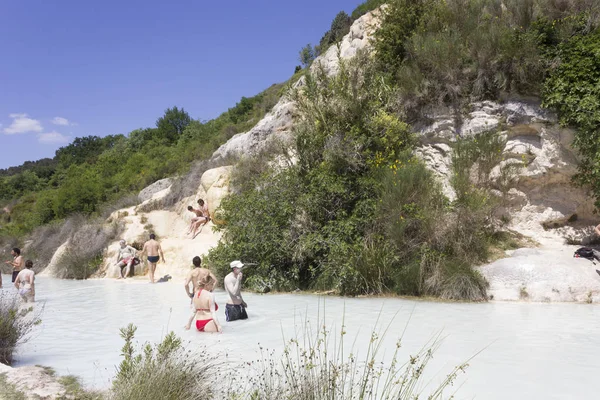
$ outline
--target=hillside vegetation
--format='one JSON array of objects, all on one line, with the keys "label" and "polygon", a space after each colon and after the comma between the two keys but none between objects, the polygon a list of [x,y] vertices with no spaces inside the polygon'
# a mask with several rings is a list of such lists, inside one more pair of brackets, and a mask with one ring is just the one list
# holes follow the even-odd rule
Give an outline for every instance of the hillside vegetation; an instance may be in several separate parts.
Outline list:
[{"label": "hillside vegetation", "polygon": [[[306,75],[306,85],[290,94],[298,104],[299,119],[295,127],[296,142],[294,148],[283,152],[268,150],[258,158],[242,162],[236,171],[236,193],[222,203],[222,217],[228,221],[221,244],[211,252],[212,265],[223,266],[228,259],[239,258],[260,264],[247,272],[250,283],[260,290],[264,287],[283,289],[333,289],[345,295],[388,293],[437,296],[448,299],[486,299],[486,282],[472,267],[487,260],[493,247],[510,245],[494,212],[503,197],[491,194],[505,191],[514,171],[504,169],[501,180],[489,181],[491,168],[501,162],[505,143],[498,132],[488,132],[454,143],[452,185],[458,197],[450,202],[425,166],[411,154],[415,144],[409,124],[426,122],[436,109],[449,109],[458,123],[473,101],[486,100],[502,101],[510,96],[541,97],[545,105],[559,112],[562,122],[578,129],[575,144],[584,158],[578,181],[600,187],[598,177],[599,80],[598,3],[590,1],[522,0],[391,0],[383,13],[382,23],[373,40],[374,51],[341,63],[339,75],[330,78],[318,67]],[[280,168],[291,155],[298,161]],[[262,163],[263,167],[248,168],[248,164]],[[260,171],[260,175],[243,172]]]}]

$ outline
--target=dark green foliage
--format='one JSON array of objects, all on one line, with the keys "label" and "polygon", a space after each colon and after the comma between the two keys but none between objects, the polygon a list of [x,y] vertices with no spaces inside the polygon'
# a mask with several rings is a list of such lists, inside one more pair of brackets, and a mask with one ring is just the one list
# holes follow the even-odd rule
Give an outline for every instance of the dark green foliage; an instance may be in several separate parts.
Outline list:
[{"label": "dark green foliage", "polygon": [[575,127],[578,131],[573,143],[583,157],[577,180],[581,183],[591,187],[597,200],[596,205],[600,207],[600,141],[600,31],[587,35],[578,35],[561,44],[556,51],[556,56],[559,62],[552,70],[549,77],[544,86],[544,104],[559,111],[562,124]]},{"label": "dark green foliage", "polygon": [[0,177],[16,175],[23,172],[27,170],[31,171],[36,174],[39,178],[45,179],[49,178],[54,172],[56,168],[57,163],[55,159],[46,158],[35,161],[28,161],[24,162],[21,166],[11,167],[4,169],[0,169]]},{"label": "dark green foliage", "polygon": [[314,48],[309,44],[308,44],[302,48],[299,53],[299,60],[302,65],[302,66],[306,67],[310,66],[310,65],[315,58],[316,56],[316,52]]},{"label": "dark green foliage", "polygon": [[175,107],[166,110],[163,116],[156,120],[156,124],[158,136],[161,139],[165,139],[168,143],[172,143],[176,142],[185,129],[191,122],[191,118],[187,112],[182,108]]},{"label": "dark green foliage", "polygon": [[424,15],[430,10],[434,3],[434,0],[392,0],[383,14],[381,27],[376,32],[374,38],[374,47],[377,52],[377,58],[380,64],[380,68],[385,71],[392,73],[397,70],[406,56],[407,50],[407,41],[414,33],[419,26]]},{"label": "dark green foliage", "polygon": [[326,32],[319,42],[317,53],[322,54],[332,45],[340,41],[349,31],[352,24],[352,20],[345,11],[340,11],[333,20],[331,24],[330,30]]},{"label": "dark green foliage", "polygon": [[114,145],[125,138],[121,135],[110,135],[103,138],[96,136],[90,136],[77,138],[70,144],[57,150],[55,158],[64,169],[74,164],[76,165],[86,163],[92,164],[95,163],[98,157],[102,152],[116,146]]},{"label": "dark green foliage", "polygon": [[[239,192],[222,203],[221,217],[226,223],[222,244],[211,253],[211,262],[219,267],[226,265],[225,261],[234,256],[258,262],[260,266],[249,271],[250,281],[260,285],[267,283],[278,288],[309,287],[327,266],[337,263],[330,252],[336,242],[341,246],[350,246],[361,237],[374,209],[373,196],[373,180],[370,175],[370,169],[375,163],[394,158],[399,151],[411,144],[412,139],[407,126],[385,111],[384,106],[387,89],[370,68],[360,72],[360,67],[367,59],[360,55],[350,63],[342,62],[338,76],[330,77],[322,70],[306,75],[306,86],[293,94],[301,119],[297,127],[296,152],[298,163],[283,170],[256,166],[250,169],[258,172],[254,179],[237,179]],[[243,163],[240,168],[249,169]],[[268,156],[262,165],[267,165]]]},{"label": "dark green foliage", "polygon": [[379,7],[384,4],[389,2],[385,0],[369,0],[359,5],[351,14],[351,20],[354,21],[362,16],[367,13]]}]

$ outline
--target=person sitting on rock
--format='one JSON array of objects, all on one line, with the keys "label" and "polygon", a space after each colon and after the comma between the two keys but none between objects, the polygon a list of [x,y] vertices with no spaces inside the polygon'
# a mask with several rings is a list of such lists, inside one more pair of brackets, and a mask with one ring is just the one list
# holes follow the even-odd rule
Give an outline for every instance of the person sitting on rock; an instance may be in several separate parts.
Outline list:
[{"label": "person sitting on rock", "polygon": [[195,209],[191,206],[188,206],[188,211],[192,212],[196,216],[191,219],[189,228],[187,234],[191,233],[193,238],[196,236],[196,233],[201,224],[206,223],[208,222],[208,218],[204,216],[203,211],[200,209]]},{"label": "person sitting on rock", "polygon": [[206,217],[206,220],[203,225],[204,225],[210,221],[212,219],[211,218],[207,203],[202,199],[199,199],[197,202],[201,211],[203,212],[203,216]]},{"label": "person sitting on rock", "polygon": [[[124,279],[128,276],[131,269],[135,261],[136,249],[131,246],[127,245],[126,240],[120,240],[120,248],[117,255],[117,263],[116,265],[119,269],[119,279]],[[125,267],[125,272],[122,271]]]}]

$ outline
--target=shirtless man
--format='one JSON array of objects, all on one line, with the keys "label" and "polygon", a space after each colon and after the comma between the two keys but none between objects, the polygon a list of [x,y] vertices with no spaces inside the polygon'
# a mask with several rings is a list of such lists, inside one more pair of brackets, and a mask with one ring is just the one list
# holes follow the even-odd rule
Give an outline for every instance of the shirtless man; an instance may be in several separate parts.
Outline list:
[{"label": "shirtless man", "polygon": [[230,265],[232,272],[227,275],[224,280],[224,286],[226,291],[229,296],[229,299],[226,305],[225,316],[226,314],[226,321],[234,321],[240,319],[247,319],[248,317],[246,311],[247,305],[241,295],[242,274],[241,270],[244,265],[241,261],[237,260],[230,263]]},{"label": "shirtless man", "polygon": [[[118,279],[125,279],[129,274],[129,272],[135,260],[136,253],[136,249],[131,246],[127,245],[126,240],[120,240],[120,248],[117,255],[117,267],[119,267],[119,273],[120,275]],[[125,273],[122,272],[125,267]]]},{"label": "shirtless man", "polygon": [[24,263],[21,254],[21,250],[16,247],[11,250],[11,255],[13,256],[13,260],[11,261],[6,261],[5,263],[12,266],[13,267],[12,276],[12,282],[14,283],[18,274],[23,268]]},{"label": "shirtless man", "polygon": [[[206,276],[210,275],[216,282],[216,278],[213,273],[209,270],[201,267],[201,259],[199,256],[195,256],[192,261],[194,266],[193,270],[187,275],[184,285],[187,296],[188,295],[192,300],[197,290],[198,282],[206,280]],[[192,285],[192,292],[189,291],[189,286],[190,282]]]},{"label": "shirtless man", "polygon": [[211,219],[211,218],[207,203],[202,199],[199,199],[197,202],[201,211],[202,211],[204,217],[206,217],[206,220],[203,225],[206,225]]},{"label": "shirtless man", "polygon": [[159,242],[155,240],[156,237],[154,233],[149,235],[150,240],[145,243],[142,250],[142,255],[145,254],[147,255],[147,259],[149,266],[149,275],[151,283],[155,283],[154,278],[154,274],[156,269],[156,265],[158,261],[162,258],[163,263],[165,262],[164,255],[161,246]]},{"label": "shirtless man", "polygon": [[208,220],[200,209],[195,209],[191,206],[188,206],[187,210],[195,214],[195,217],[192,218],[190,224],[187,234],[191,233],[193,238],[195,238],[196,232],[198,228],[203,221],[204,223],[208,222]]}]

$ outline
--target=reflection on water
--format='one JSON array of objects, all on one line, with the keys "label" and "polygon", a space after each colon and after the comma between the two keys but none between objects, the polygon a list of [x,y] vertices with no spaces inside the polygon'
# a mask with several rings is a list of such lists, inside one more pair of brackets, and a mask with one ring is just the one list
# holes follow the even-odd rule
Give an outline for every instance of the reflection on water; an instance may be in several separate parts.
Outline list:
[{"label": "reflection on water", "polygon": [[[419,302],[396,299],[350,299],[289,294],[259,295],[247,294],[249,321],[224,322],[224,306],[218,313],[224,328],[224,334],[203,334],[183,329],[190,310],[182,282],[178,281],[152,285],[142,280],[114,281],[110,280],[68,281],[43,278],[37,278],[37,306],[44,305],[41,325],[36,328],[30,341],[19,348],[16,365],[37,364],[51,366],[60,374],[80,375],[88,386],[107,387],[119,361],[122,344],[118,329],[132,322],[138,327],[137,338],[139,342],[157,342],[171,329],[189,343],[188,348],[205,345],[229,361],[252,361],[260,359],[259,344],[270,349],[282,350],[284,334],[288,338],[301,329],[307,315],[310,321],[317,322],[317,314],[325,318],[328,326],[339,326],[343,313],[350,345],[356,337],[355,350],[364,353],[372,329],[378,317],[386,324],[392,322],[384,340],[390,354],[410,318],[403,342],[403,354],[414,353],[440,331],[445,338],[429,369],[434,384],[442,380],[447,372],[480,350],[485,349],[470,364],[466,374],[456,385],[463,383],[456,398],[501,399],[537,399],[596,398],[595,374],[600,370],[600,354],[598,343],[600,336],[600,306],[580,304],[555,304],[501,303],[476,304]],[[4,290],[12,290],[9,276],[4,275]],[[225,293],[217,292],[216,299],[219,304],[225,304]]]}]

